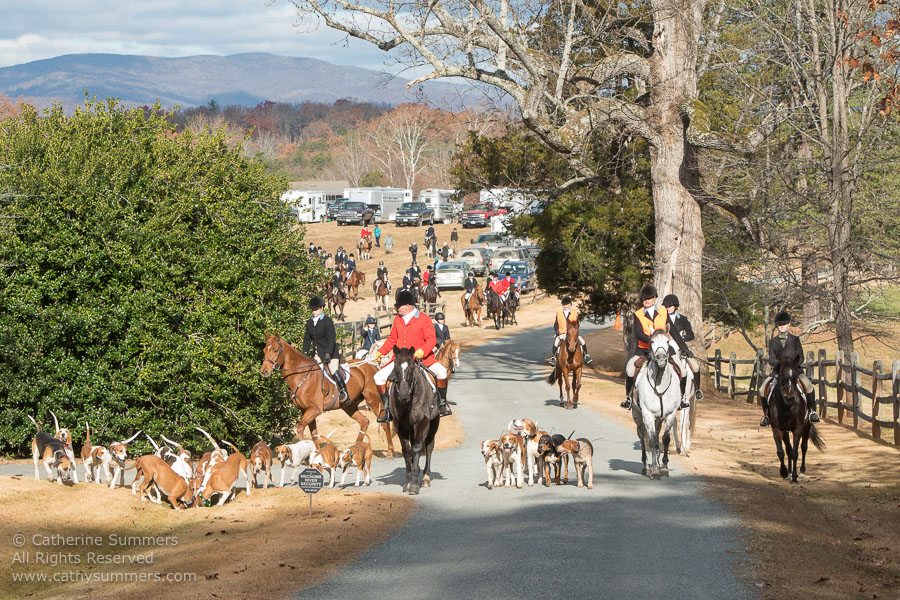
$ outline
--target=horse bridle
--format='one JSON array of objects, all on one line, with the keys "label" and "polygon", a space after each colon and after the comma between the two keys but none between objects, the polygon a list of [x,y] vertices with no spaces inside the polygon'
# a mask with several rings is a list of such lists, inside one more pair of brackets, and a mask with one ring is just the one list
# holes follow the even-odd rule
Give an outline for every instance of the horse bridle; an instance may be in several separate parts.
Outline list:
[{"label": "horse bridle", "polygon": [[279,341],[278,346],[278,351],[275,360],[264,357],[264,363],[271,363],[273,366],[272,375],[278,371],[285,380],[289,376],[303,373],[307,373],[296,386],[291,390],[289,389],[292,399],[296,398],[296,393],[312,372],[320,368],[319,364],[317,363],[309,367],[304,367],[287,370],[282,369],[284,361],[283,341]]},{"label": "horse bridle", "polygon": [[[660,409],[661,419],[664,414],[664,410],[663,397],[670,387],[674,378],[670,376],[669,382],[665,389],[659,392],[653,379],[648,372],[648,376],[647,378],[654,393],[658,398],[660,405]],[[668,367],[668,359],[662,368],[665,369]],[[654,359],[651,359],[658,368],[659,366]]]}]

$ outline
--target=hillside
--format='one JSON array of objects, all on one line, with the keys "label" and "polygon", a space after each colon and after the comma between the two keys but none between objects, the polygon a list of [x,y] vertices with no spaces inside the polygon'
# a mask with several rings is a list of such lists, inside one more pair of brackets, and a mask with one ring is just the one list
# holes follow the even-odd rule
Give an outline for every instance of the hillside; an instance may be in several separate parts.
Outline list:
[{"label": "hillside", "polygon": [[84,100],[84,92],[100,97],[113,96],[121,99],[126,106],[151,104],[158,98],[165,107],[202,105],[214,98],[220,106],[234,104],[253,106],[265,100],[298,104],[305,101],[330,102],[343,98],[372,102],[395,104],[423,99],[438,107],[458,102],[462,86],[440,82],[427,82],[408,90],[404,87],[407,82],[380,72],[349,66],[334,65],[317,59],[280,56],[260,52],[227,56],[207,55],[171,58],[132,55],[92,54],[66,55],[0,69],[0,91],[12,98],[23,96],[26,101],[41,107],[49,106],[53,101],[60,101],[68,111]]}]

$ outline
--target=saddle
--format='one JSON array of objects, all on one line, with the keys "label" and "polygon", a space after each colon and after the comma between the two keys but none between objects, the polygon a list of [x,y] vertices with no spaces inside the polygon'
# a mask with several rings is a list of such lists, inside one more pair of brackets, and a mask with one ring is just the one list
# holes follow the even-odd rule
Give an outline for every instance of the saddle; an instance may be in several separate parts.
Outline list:
[{"label": "saddle", "polygon": [[[635,368],[635,377],[636,377],[645,363],[647,362],[648,356],[641,356],[636,359],[634,364]],[[680,367],[671,356],[669,359],[669,364],[672,366],[679,378],[684,378]]]}]

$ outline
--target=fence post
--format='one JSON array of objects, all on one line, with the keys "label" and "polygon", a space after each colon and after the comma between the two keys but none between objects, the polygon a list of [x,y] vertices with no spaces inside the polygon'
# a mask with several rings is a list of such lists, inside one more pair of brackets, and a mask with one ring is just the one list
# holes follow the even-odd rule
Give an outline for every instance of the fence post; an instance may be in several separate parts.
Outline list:
[{"label": "fence post", "polygon": [[882,361],[878,360],[874,360],[872,369],[873,373],[872,390],[872,435],[876,440],[880,439],[881,433],[881,427],[878,421],[879,407],[878,396],[879,388],[880,388],[878,376],[882,374],[883,366]]},{"label": "fence post", "polygon": [[737,357],[735,352],[731,352],[729,357],[728,393],[730,398],[734,399],[735,387],[736,363]]},{"label": "fence post", "polygon": [[[805,366],[805,372],[808,378],[812,381],[813,379],[813,367],[815,359],[815,355],[813,351],[809,350],[807,354]],[[818,401],[816,401],[816,406],[812,407],[813,410],[818,410]],[[817,390],[809,390],[814,392]]]},{"label": "fence post", "polygon": [[824,420],[827,414],[827,388],[826,381],[827,373],[825,363],[827,354],[824,349],[819,349],[818,356],[819,363],[818,367],[819,379],[819,396],[820,400],[819,405],[821,416]]},{"label": "fence post", "polygon": [[714,354],[715,374],[715,387],[717,392],[721,392],[721,349],[716,349]]},{"label": "fence post", "polygon": [[857,352],[852,352],[850,359],[851,378],[853,409],[853,425],[854,429],[858,429],[859,413],[861,409],[860,404],[860,398],[858,384],[858,373],[856,369],[859,364],[859,356]]},{"label": "fence post", "polygon": [[753,403],[755,397],[758,401],[758,391],[760,371],[762,355],[761,351],[757,350],[754,358],[753,369],[751,375],[748,392],[747,399],[746,398],[747,403]]},{"label": "fence post", "polygon": [[845,391],[843,387],[843,356],[842,351],[836,351],[835,355],[836,375],[836,380],[835,380],[837,396],[837,406],[838,422],[843,424],[844,408],[843,400]]},{"label": "fence post", "polygon": [[900,447],[900,359],[892,361],[892,387],[893,409],[894,444]]}]

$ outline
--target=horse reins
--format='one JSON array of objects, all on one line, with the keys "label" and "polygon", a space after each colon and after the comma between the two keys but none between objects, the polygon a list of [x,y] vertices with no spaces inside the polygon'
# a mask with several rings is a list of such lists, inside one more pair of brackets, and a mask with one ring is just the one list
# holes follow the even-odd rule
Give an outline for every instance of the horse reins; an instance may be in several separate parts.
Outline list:
[{"label": "horse reins", "polygon": [[283,346],[281,341],[279,341],[278,349],[278,353],[275,360],[264,358],[264,363],[271,363],[278,369],[273,369],[273,374],[276,370],[285,379],[290,376],[302,373],[307,373],[302,380],[295,386],[293,390],[289,389],[292,399],[296,398],[296,393],[312,372],[321,368],[318,363],[308,367],[302,367],[289,370],[283,370],[282,365],[284,361],[283,356]]},{"label": "horse reins", "polygon": [[[668,391],[671,386],[672,381],[674,378],[670,376],[669,382],[665,389],[661,392],[659,392],[653,380],[649,376],[648,372],[648,380],[654,393],[656,394],[660,403],[660,407],[661,419],[664,415],[663,395]],[[668,366],[668,360],[666,363],[666,369]]]}]

